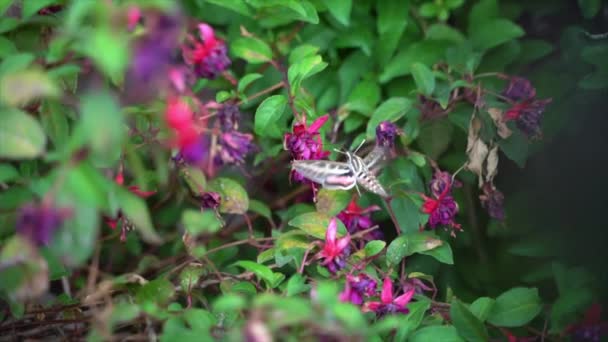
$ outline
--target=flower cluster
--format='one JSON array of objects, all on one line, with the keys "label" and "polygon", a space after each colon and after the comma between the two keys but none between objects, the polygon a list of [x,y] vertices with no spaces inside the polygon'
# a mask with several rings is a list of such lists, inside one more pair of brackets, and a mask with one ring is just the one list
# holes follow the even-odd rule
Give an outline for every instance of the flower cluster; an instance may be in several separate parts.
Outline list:
[{"label": "flower cluster", "polygon": [[448,172],[444,172],[437,170],[434,175],[430,183],[430,188],[431,196],[422,195],[424,202],[422,207],[422,211],[429,215],[429,227],[434,228],[440,225],[448,226],[455,229],[460,229],[460,225],[455,222],[455,217],[458,212],[458,206],[451,194],[452,187],[459,185]]},{"label": "flower cluster", "polygon": [[[284,148],[289,151],[294,160],[317,160],[326,158],[329,154],[329,152],[323,150],[323,143],[318,130],[327,122],[329,115],[324,115],[315,120],[309,127],[304,123],[299,123],[293,126],[293,133],[286,133],[284,137]],[[302,182],[306,179],[297,172],[293,172],[292,176],[294,180]]]},{"label": "flower cluster", "polygon": [[20,208],[16,223],[16,232],[22,236],[26,237],[33,243],[39,246],[49,245],[54,233],[61,227],[65,219],[69,217],[71,213],[66,209],[60,209],[45,203],[39,204],[29,203]]},{"label": "flower cluster", "polygon": [[409,311],[406,306],[411,300],[414,295],[415,291],[412,287],[405,291],[400,295],[394,298],[393,283],[389,276],[384,279],[379,301],[370,301],[363,304],[362,311],[365,312],[374,312],[379,316],[383,316],[387,314],[391,314],[398,313],[407,314]]},{"label": "flower cluster", "polygon": [[332,218],[327,229],[325,241],[322,250],[318,253],[318,257],[323,259],[321,264],[326,267],[333,275],[346,266],[346,259],[350,254],[350,234],[347,233],[344,237],[337,239],[337,222],[335,218]]},{"label": "flower cluster", "polygon": [[225,43],[216,37],[213,28],[205,23],[198,24],[199,35],[198,39],[190,34],[187,38],[188,44],[182,48],[183,57],[187,64],[192,66],[197,75],[204,78],[213,79],[230,66],[231,62],[227,55],[227,49]]},{"label": "flower cluster", "polygon": [[170,96],[167,101],[167,106],[165,114],[165,120],[172,129],[176,137],[176,145],[180,150],[179,157],[189,163],[196,164],[206,159],[208,151],[208,142],[206,138],[199,135],[194,122],[194,114],[188,102],[181,97],[175,96]]},{"label": "flower cluster", "polygon": [[398,134],[400,134],[400,131],[398,127],[389,121],[383,121],[377,126],[376,131],[376,143],[378,146],[382,146],[386,147],[393,148],[395,143],[395,139]]},{"label": "flower cluster", "polygon": [[546,105],[550,103],[553,99],[544,99],[542,100],[536,99],[536,90],[531,84],[529,80],[519,77],[511,77],[506,88],[502,93],[503,96],[513,103],[511,108],[506,111],[503,119],[506,121],[514,120],[518,128],[529,138],[537,137],[541,135],[541,123],[542,115],[545,109]]},{"label": "flower cluster", "polygon": [[601,319],[601,313],[602,309],[601,305],[596,303],[591,306],[585,313],[584,318],[578,323],[570,325],[565,329],[565,333],[571,336],[573,341],[600,341],[603,337],[608,336],[608,322]]}]

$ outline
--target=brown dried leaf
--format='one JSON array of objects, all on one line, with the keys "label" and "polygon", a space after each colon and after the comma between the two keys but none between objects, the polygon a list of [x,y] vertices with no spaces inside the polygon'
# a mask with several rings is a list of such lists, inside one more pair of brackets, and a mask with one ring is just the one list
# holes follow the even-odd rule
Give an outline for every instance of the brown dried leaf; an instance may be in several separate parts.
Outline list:
[{"label": "brown dried leaf", "polygon": [[488,154],[488,147],[481,139],[477,139],[472,145],[471,149],[467,153],[469,159],[466,168],[479,176],[479,186],[481,187],[483,180],[483,164]]},{"label": "brown dried leaf", "polygon": [[494,145],[496,146],[492,147],[488,154],[486,162],[486,174],[485,178],[486,182],[492,182],[493,179],[496,175],[498,170],[497,169],[499,159],[498,154],[498,145]]},{"label": "brown dried leaf", "polygon": [[505,139],[509,137],[512,133],[512,131],[508,128],[506,124],[503,120],[503,112],[501,109],[495,108],[490,108],[489,107],[488,112],[494,123],[497,128],[497,133],[501,138]]},{"label": "brown dried leaf", "polygon": [[470,121],[467,140],[467,145],[466,152],[469,153],[472,149],[475,143],[479,138],[479,133],[481,126],[481,122],[477,117],[473,116]]}]

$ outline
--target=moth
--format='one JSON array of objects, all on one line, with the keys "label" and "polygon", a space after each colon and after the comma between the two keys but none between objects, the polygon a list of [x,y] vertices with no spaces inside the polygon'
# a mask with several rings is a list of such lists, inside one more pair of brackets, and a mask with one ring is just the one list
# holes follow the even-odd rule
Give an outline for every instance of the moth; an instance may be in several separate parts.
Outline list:
[{"label": "moth", "polygon": [[355,187],[359,193],[359,185],[367,190],[383,197],[389,197],[387,192],[380,183],[376,177],[375,173],[379,170],[380,165],[387,157],[387,151],[385,147],[377,146],[368,154],[362,158],[356,154],[363,143],[353,152],[335,150],[338,152],[346,155],[346,161],[342,162],[323,160],[295,160],[291,162],[292,170],[296,171],[306,178],[316,183],[321,184],[324,188],[333,190],[337,189],[348,190]]}]

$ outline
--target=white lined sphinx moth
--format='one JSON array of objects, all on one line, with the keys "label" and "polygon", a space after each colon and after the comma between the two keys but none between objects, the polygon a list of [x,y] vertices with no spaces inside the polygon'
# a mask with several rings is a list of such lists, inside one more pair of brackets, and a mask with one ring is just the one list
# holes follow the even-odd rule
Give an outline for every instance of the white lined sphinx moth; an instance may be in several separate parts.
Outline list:
[{"label": "white lined sphinx moth", "polygon": [[306,178],[316,183],[320,184],[325,188],[335,190],[335,189],[348,190],[357,187],[357,191],[359,191],[358,185],[369,191],[384,197],[389,197],[387,192],[380,183],[375,175],[380,166],[380,162],[386,158],[387,153],[386,148],[377,145],[370,153],[363,158],[355,154],[358,149],[353,152],[348,151],[340,153],[345,154],[347,158],[346,162],[340,162],[324,160],[296,160],[292,161],[292,170],[296,171]]}]

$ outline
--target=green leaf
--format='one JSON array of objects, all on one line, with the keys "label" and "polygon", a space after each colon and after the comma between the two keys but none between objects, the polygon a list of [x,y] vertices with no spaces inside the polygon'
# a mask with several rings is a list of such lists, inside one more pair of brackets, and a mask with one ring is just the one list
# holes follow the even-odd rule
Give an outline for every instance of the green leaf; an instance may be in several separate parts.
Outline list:
[{"label": "green leaf", "polygon": [[251,16],[252,14],[250,9],[247,5],[243,0],[206,0],[206,2],[214,4],[218,6],[224,7],[246,16]]},{"label": "green leaf", "polygon": [[586,19],[590,19],[596,16],[599,11],[600,10],[602,5],[602,1],[600,0],[578,0],[578,4],[581,11],[583,15]]},{"label": "green leaf", "polygon": [[219,192],[221,199],[219,211],[223,213],[238,214],[245,214],[249,207],[249,198],[245,189],[237,182],[228,178],[219,177],[211,181],[208,185],[209,191]]},{"label": "green leaf", "polygon": [[198,282],[201,276],[205,273],[205,269],[198,265],[189,265],[183,269],[180,273],[179,278],[182,291],[187,292],[194,288]]},{"label": "green leaf", "polygon": [[304,292],[308,291],[310,289],[310,285],[306,284],[306,280],[301,274],[297,273],[296,272],[289,280],[287,284],[287,288],[286,293],[287,296],[293,296],[298,294]]},{"label": "green leaf", "polygon": [[350,192],[341,190],[330,190],[323,188],[317,193],[317,202],[315,203],[317,211],[328,215],[329,216],[335,216],[347,207],[351,199],[351,195]]},{"label": "green leaf", "polygon": [[57,256],[52,253],[46,248],[41,248],[40,253],[44,258],[48,264],[49,274],[49,280],[56,280],[60,279],[65,276],[69,276],[70,272],[61,261]]},{"label": "green leaf", "polygon": [[525,165],[527,157],[528,157],[529,143],[526,137],[518,130],[514,130],[512,135],[505,139],[500,139],[498,142],[500,149],[504,152],[507,157],[515,162],[519,167],[523,168]]},{"label": "green leaf", "polygon": [[378,254],[383,250],[386,245],[386,242],[382,240],[372,240],[367,243],[364,248],[365,256],[365,257],[369,257],[374,256]]},{"label": "green leaf", "polygon": [[445,342],[464,342],[464,340],[459,336],[455,327],[447,325],[434,325],[432,326],[425,327],[414,332],[410,339],[407,341],[414,342],[440,341]]},{"label": "green leaf", "polygon": [[289,67],[288,72],[288,81],[291,86],[291,92],[295,95],[299,89],[301,82],[307,78],[313,75],[318,73],[327,67],[327,63],[323,61],[321,55],[313,55],[302,59],[297,61]]},{"label": "green leaf", "polygon": [[454,264],[453,257],[453,253],[450,245],[448,242],[444,242],[442,245],[437,248],[431,250],[419,252],[422,254],[430,256],[443,263],[452,265]]},{"label": "green leaf", "polygon": [[395,122],[409,111],[412,106],[412,101],[406,98],[400,97],[393,97],[383,102],[374,112],[369,120],[366,132],[367,138],[371,140],[375,137],[376,128],[381,122],[386,121]]},{"label": "green leaf", "polygon": [[12,41],[7,38],[0,36],[0,58],[4,59],[12,55],[16,55],[17,53],[17,49],[15,45]]},{"label": "green leaf", "polygon": [[69,126],[68,119],[66,115],[66,108],[61,105],[56,101],[45,101],[43,105],[43,115],[41,115],[41,123],[54,146],[58,149],[64,147],[69,138]]},{"label": "green leaf", "polygon": [[155,230],[151,220],[148,208],[144,200],[126,189],[116,186],[115,188],[118,205],[128,220],[132,222],[137,230],[139,231],[144,241],[151,244],[161,244],[162,240]]},{"label": "green leaf", "polygon": [[254,130],[257,135],[262,136],[279,138],[283,135],[277,123],[277,122],[282,116],[287,105],[287,98],[283,95],[274,95],[265,99],[259,106],[256,111],[254,119]]},{"label": "green leaf", "polygon": [[[88,204],[77,202],[73,207],[71,217],[65,221],[62,228],[56,232],[49,247],[50,253],[56,256],[67,266],[78,266],[87,261],[95,249],[95,244],[98,238],[99,224],[99,213],[95,208]],[[67,192],[64,196],[72,198],[73,194]],[[68,191],[67,184],[63,191]],[[75,197],[72,201],[77,200]]]},{"label": "green leaf", "polygon": [[350,16],[352,5],[352,0],[325,0],[324,4],[335,19],[345,26],[349,26],[350,20]]},{"label": "green leaf", "polygon": [[271,209],[264,203],[260,201],[252,199],[250,199],[249,204],[249,210],[254,212],[270,220],[272,217]]},{"label": "green leaf", "polygon": [[18,27],[21,21],[15,18],[6,16],[7,17],[0,17],[0,34],[4,33],[9,32]]},{"label": "green leaf", "polygon": [[434,40],[426,40],[408,45],[405,49],[400,52],[387,63],[379,77],[380,83],[385,83],[397,77],[407,75],[411,73],[411,66],[417,62],[430,66],[436,63],[444,57],[446,49],[451,46],[450,42]]},{"label": "green leaf", "polygon": [[[306,213],[297,216],[290,221],[289,220],[289,225],[300,229],[312,236],[321,239],[325,239],[325,234],[331,220],[331,217],[326,214],[318,212],[312,212]],[[346,229],[341,221],[342,220],[335,219],[338,227],[338,235],[343,235],[346,233]]]},{"label": "green leaf", "polygon": [[530,288],[516,287],[505,292],[496,298],[496,302],[489,315],[487,321],[494,325],[504,327],[516,327],[525,325],[540,313],[542,306],[541,301],[536,288]]},{"label": "green leaf", "polygon": [[[120,157],[123,144],[126,138],[126,130],[123,121],[123,117],[121,109],[118,104],[116,99],[107,92],[99,91],[98,92],[85,94],[82,98],[80,107],[81,117],[71,143],[77,147],[84,144],[90,146],[92,153],[92,160],[96,161],[96,166],[109,166],[114,164]],[[103,131],[100,127],[104,127]]]},{"label": "green leaf", "polygon": [[400,322],[397,328],[396,340],[405,341],[410,335],[413,332],[418,328],[424,319],[424,315],[430,306],[430,301],[427,299],[421,299],[419,300],[408,304],[407,307],[409,309],[409,313],[405,317],[402,322]]},{"label": "green leaf", "polygon": [[428,155],[432,159],[437,160],[446,150],[448,148],[451,141],[453,130],[453,126],[449,120],[445,119],[431,121],[422,125],[419,135],[418,141],[421,151]]},{"label": "green leaf", "polygon": [[224,294],[215,300],[212,306],[214,312],[218,313],[222,312],[227,313],[241,310],[246,307],[246,302],[242,295],[236,294]]},{"label": "green leaf", "polygon": [[399,236],[388,246],[386,254],[387,263],[390,265],[397,265],[402,259],[415,253],[420,253],[434,249],[444,244],[444,242],[436,237],[435,234],[428,232],[415,232],[413,233],[407,233]]},{"label": "green leaf", "polygon": [[240,94],[241,93],[252,83],[256,80],[262,77],[263,77],[263,75],[258,73],[252,73],[244,76],[240,79],[238,83],[237,90]]},{"label": "green leaf", "polygon": [[488,332],[482,322],[464,305],[458,300],[454,300],[451,302],[450,315],[453,324],[456,328],[459,335],[467,341],[479,341],[484,342],[489,340]]},{"label": "green leaf", "polygon": [[59,95],[60,91],[55,82],[51,79],[47,73],[37,69],[30,69],[4,75],[0,80],[0,100],[10,106],[23,106],[29,103],[33,100],[48,97],[55,97]]},{"label": "green leaf", "polygon": [[22,0],[22,19],[26,19],[36,14],[41,9],[50,5],[56,4],[60,1],[56,0]]},{"label": "green leaf", "polygon": [[505,19],[494,19],[482,22],[479,26],[473,27],[470,33],[470,38],[475,48],[479,50],[487,50],[500,45],[509,41],[523,36],[525,32],[521,27],[509,20]]},{"label": "green leaf", "polygon": [[128,38],[108,27],[95,29],[88,37],[85,42],[86,46],[85,52],[104,73],[116,83],[121,80],[128,65],[130,54],[129,49]]},{"label": "green leaf", "polygon": [[435,88],[435,77],[431,69],[424,64],[417,62],[411,65],[411,72],[416,84],[419,91],[423,94],[429,96],[432,94]]},{"label": "green leaf", "polygon": [[264,63],[272,60],[272,51],[268,44],[261,40],[253,37],[242,37],[233,41],[231,45],[231,50],[234,55],[243,59],[250,63],[255,64]]},{"label": "green leaf", "polygon": [[9,164],[0,164],[0,183],[6,183],[18,178],[19,177],[19,173],[15,167]]},{"label": "green leaf", "polygon": [[32,159],[38,157],[45,151],[46,139],[44,132],[38,121],[29,115],[17,109],[6,109],[0,111],[0,158],[15,159]]},{"label": "green leaf", "polygon": [[243,268],[248,271],[252,272],[261,279],[266,282],[268,286],[272,288],[277,286],[277,274],[272,271],[268,266],[262,265],[252,261],[244,260],[240,260],[233,264],[239,266]]},{"label": "green leaf", "polygon": [[[423,214],[420,209],[421,204],[415,201],[412,197],[398,193],[391,201],[391,205],[398,223],[402,232],[407,233],[418,233],[420,226],[426,222],[426,214]],[[412,182],[413,180],[402,178],[404,182]],[[404,177],[403,172],[395,176]],[[404,163],[398,163],[402,165]]]},{"label": "green leaf", "polygon": [[385,65],[392,56],[398,46],[403,33],[410,19],[409,14],[408,4],[400,0],[385,0],[376,2],[377,22],[377,28],[380,38],[376,47],[377,51],[373,52],[378,55],[378,65]]},{"label": "green leaf", "polygon": [[495,303],[494,299],[487,297],[480,297],[475,300],[469,307],[470,311],[480,320],[483,322],[487,319]]},{"label": "green leaf", "polygon": [[358,112],[367,116],[371,115],[381,98],[381,90],[379,84],[373,81],[362,81],[356,86],[348,97],[347,102],[344,106],[349,110]]},{"label": "green leaf", "polygon": [[138,288],[136,294],[136,298],[137,302],[141,304],[147,302],[152,302],[160,304],[164,304],[168,302],[173,296],[175,292],[173,284],[168,280],[164,278],[159,278],[145,284]]},{"label": "green leaf", "polygon": [[217,232],[222,227],[222,223],[213,211],[208,210],[202,212],[198,210],[187,209],[182,212],[182,216],[181,220],[188,233],[194,236],[197,236],[201,234],[212,234]]}]

